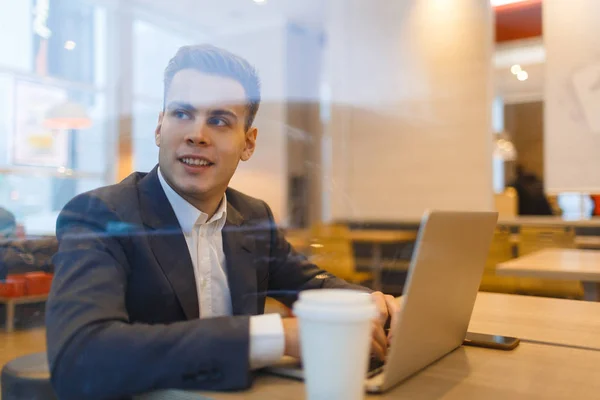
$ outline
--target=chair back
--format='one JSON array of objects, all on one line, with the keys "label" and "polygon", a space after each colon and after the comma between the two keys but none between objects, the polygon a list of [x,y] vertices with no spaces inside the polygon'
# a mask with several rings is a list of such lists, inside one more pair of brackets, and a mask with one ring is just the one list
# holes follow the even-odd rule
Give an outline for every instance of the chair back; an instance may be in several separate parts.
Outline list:
[{"label": "chair back", "polygon": [[484,291],[506,293],[515,293],[517,290],[517,279],[509,276],[500,276],[496,274],[496,268],[498,264],[510,260],[513,256],[513,246],[510,240],[510,231],[505,227],[497,227],[494,234],[486,264],[480,290]]},{"label": "chair back", "polygon": [[342,279],[348,280],[352,281],[355,274],[355,263],[349,229],[346,225],[338,224],[315,224],[311,229],[310,260],[314,263],[328,272]]},{"label": "chair back", "polygon": [[[573,227],[552,226],[522,226],[520,230],[519,250],[519,256],[527,255],[533,252],[549,248],[575,248],[575,231]],[[583,298],[583,287],[580,281],[566,280],[555,280],[523,277],[519,279],[519,292],[523,294],[574,299],[579,299]]]},{"label": "chair back", "polygon": [[507,217],[514,217],[518,215],[518,195],[516,190],[512,187],[507,187],[503,193],[495,194],[495,206],[500,218]]},{"label": "chair back", "polygon": [[549,248],[575,248],[575,231],[573,227],[550,226],[522,226],[520,230],[519,239],[519,255],[522,256],[537,251]]}]

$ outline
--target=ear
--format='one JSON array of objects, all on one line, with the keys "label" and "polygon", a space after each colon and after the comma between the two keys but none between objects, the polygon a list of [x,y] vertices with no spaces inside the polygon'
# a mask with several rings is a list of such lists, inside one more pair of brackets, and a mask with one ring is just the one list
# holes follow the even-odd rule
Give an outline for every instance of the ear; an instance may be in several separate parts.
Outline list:
[{"label": "ear", "polygon": [[160,147],[160,141],[161,131],[164,114],[164,112],[160,112],[159,115],[157,125],[155,131],[155,142],[156,146]]},{"label": "ear", "polygon": [[256,142],[258,131],[256,127],[252,127],[245,133],[245,145],[244,149],[240,158],[243,161],[248,161],[253,154],[256,146]]}]

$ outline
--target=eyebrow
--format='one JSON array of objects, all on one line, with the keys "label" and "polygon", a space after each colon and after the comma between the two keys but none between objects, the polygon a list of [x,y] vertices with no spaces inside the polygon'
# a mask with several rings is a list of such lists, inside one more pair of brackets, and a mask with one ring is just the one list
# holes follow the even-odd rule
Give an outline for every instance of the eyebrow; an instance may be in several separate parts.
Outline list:
[{"label": "eyebrow", "polygon": [[181,102],[171,102],[166,106],[167,110],[182,109],[186,111],[195,112],[197,111],[197,108],[192,105],[191,103]]},{"label": "eyebrow", "polygon": [[[189,112],[194,113],[198,111],[196,107],[190,103],[184,102],[172,102],[167,105],[167,110],[171,111],[177,109],[182,109]],[[229,110],[225,109],[209,109],[207,113],[211,116],[215,117],[216,116],[222,116],[232,118],[236,123],[239,118],[235,113]]]},{"label": "eyebrow", "polygon": [[212,117],[219,116],[228,117],[234,120],[234,122],[237,122],[238,118],[236,114],[231,111],[224,109],[217,109],[213,110],[209,110],[209,115],[214,116]]}]

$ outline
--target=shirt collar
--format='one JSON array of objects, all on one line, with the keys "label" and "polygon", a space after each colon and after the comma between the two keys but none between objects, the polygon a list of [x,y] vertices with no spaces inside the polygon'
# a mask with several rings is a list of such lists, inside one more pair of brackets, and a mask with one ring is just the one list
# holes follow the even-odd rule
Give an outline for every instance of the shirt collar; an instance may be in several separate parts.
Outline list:
[{"label": "shirt collar", "polygon": [[226,219],[227,209],[227,201],[225,193],[216,213],[209,220],[207,214],[199,210],[173,190],[173,188],[167,183],[162,174],[159,166],[158,171],[158,175],[161,186],[170,204],[174,211],[180,226],[184,233],[190,233],[195,225],[200,225],[208,223],[217,222],[216,227],[221,230]]}]

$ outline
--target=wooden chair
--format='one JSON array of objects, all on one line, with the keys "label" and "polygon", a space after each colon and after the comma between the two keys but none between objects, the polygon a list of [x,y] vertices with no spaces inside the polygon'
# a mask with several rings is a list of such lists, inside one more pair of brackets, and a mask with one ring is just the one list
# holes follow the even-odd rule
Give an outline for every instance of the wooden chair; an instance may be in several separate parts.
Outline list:
[{"label": "wooden chair", "polygon": [[[520,230],[518,251],[520,256],[526,255],[533,252],[549,248],[576,248],[575,239],[575,232],[573,227],[550,227],[522,226]],[[555,280],[536,278],[519,278],[519,293],[551,297],[558,297],[576,299],[582,299],[584,291],[580,281]]]},{"label": "wooden chair", "polygon": [[[354,283],[359,283],[372,278],[371,273],[360,273],[355,271],[355,266],[351,243],[349,239],[349,229],[344,225],[315,225],[309,230],[289,230],[285,232],[286,240],[298,251],[309,257],[314,264],[338,277]],[[292,316],[291,310],[278,300],[267,296],[265,303],[265,314],[276,313],[284,317]]]},{"label": "wooden chair", "polygon": [[558,196],[556,195],[546,195],[546,197],[550,206],[552,210],[553,215],[558,216],[562,216],[563,212],[558,202]]},{"label": "wooden chair", "polygon": [[516,190],[512,187],[507,187],[503,193],[497,194],[495,196],[495,207],[498,212],[500,217],[514,217],[518,215],[518,195]]},{"label": "wooden chair", "polygon": [[328,272],[340,278],[353,283],[360,283],[372,279],[372,273],[368,272],[357,272],[355,262],[349,228],[347,226],[339,224],[318,224],[311,227],[311,231],[310,258],[312,262]]},{"label": "wooden chair", "polygon": [[498,227],[495,232],[486,263],[484,273],[480,287],[480,291],[504,293],[517,293],[518,287],[517,278],[509,276],[500,276],[496,274],[496,268],[498,264],[510,260],[513,256],[513,246],[510,240],[510,231],[504,227],[502,228]]},{"label": "wooden chair", "polygon": [[305,229],[296,229],[292,230],[287,230],[285,233],[285,238],[296,251],[303,254],[308,256],[310,249],[310,231]]}]

